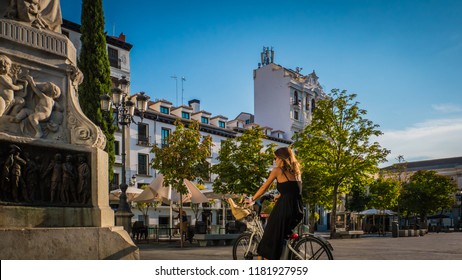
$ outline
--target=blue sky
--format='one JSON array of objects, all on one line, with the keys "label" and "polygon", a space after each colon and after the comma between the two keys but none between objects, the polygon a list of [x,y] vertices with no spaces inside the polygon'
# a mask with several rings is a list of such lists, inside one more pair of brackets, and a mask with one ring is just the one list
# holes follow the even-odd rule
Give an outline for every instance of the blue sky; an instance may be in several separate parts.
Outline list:
[{"label": "blue sky", "polygon": [[[462,46],[462,1],[438,0],[429,1],[393,0],[345,1],[338,0],[234,1],[166,0],[141,1],[103,0],[108,35],[125,34],[128,42],[134,45],[131,54],[131,92],[144,91],[154,99],[168,99],[176,105],[176,87],[171,75],[184,76],[184,103],[193,98],[201,99],[201,108],[215,115],[223,115],[233,120],[240,112],[253,113],[253,85],[252,72],[257,66],[263,46],[274,47],[276,63],[288,68],[303,67],[302,73],[307,74],[315,70],[325,91],[338,88],[358,95],[357,99],[368,112],[367,118],[379,125],[384,133],[378,140],[382,146],[391,150],[390,163],[400,154],[409,161],[462,156]],[[63,18],[80,23],[81,0],[61,0]],[[181,81],[178,85],[178,98],[181,102]]]}]

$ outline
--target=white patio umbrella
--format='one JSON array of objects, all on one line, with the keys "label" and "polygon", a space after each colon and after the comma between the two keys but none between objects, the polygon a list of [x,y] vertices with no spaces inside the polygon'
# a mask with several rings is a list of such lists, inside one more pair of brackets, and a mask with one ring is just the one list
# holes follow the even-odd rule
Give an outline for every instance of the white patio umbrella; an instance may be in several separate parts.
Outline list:
[{"label": "white patio umbrella", "polygon": [[391,210],[378,210],[374,208],[370,208],[372,209],[368,209],[361,212],[359,212],[359,214],[364,215],[396,215],[396,212],[395,212]]},{"label": "white patio umbrella", "polygon": [[164,183],[163,175],[159,174],[149,185],[144,191],[133,200],[135,202],[142,202],[161,201],[166,204],[171,204],[171,202],[178,203],[180,202],[180,196],[182,202],[203,203],[208,202],[208,198],[190,181],[185,179],[184,184],[187,190],[187,193],[182,195],[170,186],[165,186]]},{"label": "white patio umbrella", "polygon": [[[128,187],[126,191],[127,199],[128,201],[132,201],[139,195],[143,192],[143,190],[135,187]],[[112,191],[111,191],[109,195],[109,200],[112,201],[119,201],[121,193],[122,193],[121,189],[117,189]]]},{"label": "white patio umbrella", "polygon": [[[200,190],[190,181],[185,179],[183,182],[187,190],[187,193],[182,195],[170,186],[165,186],[164,181],[163,175],[159,174],[149,185],[133,202],[144,202],[161,201],[166,204],[170,204],[170,227],[172,227],[173,219],[172,206],[172,202],[179,203],[187,202],[198,203],[204,203],[208,202],[208,198],[204,196]],[[181,238],[181,248],[183,241]]]}]

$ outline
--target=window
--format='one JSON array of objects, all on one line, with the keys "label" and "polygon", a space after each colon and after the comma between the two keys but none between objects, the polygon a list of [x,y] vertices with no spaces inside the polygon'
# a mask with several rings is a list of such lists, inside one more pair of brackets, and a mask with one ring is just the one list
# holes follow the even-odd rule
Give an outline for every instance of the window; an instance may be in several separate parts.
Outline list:
[{"label": "window", "polygon": [[139,153],[138,156],[138,174],[144,175],[148,175],[148,156],[147,154],[143,154]]},{"label": "window", "polygon": [[295,120],[299,120],[299,112],[298,111],[294,111],[294,118]]},{"label": "window", "polygon": [[170,133],[170,129],[166,128],[162,128],[161,131],[161,147],[164,147],[168,145],[168,140]]},{"label": "window", "polygon": [[160,112],[164,114],[169,114],[169,108],[168,107],[160,106]]},{"label": "window", "polygon": [[182,112],[182,118],[189,119],[190,118],[190,114],[187,112]]},{"label": "window", "polygon": [[108,56],[110,64],[111,67],[120,68],[119,60],[118,55],[118,50],[110,47],[108,47]]},{"label": "window", "polygon": [[119,175],[118,173],[114,173],[113,179],[112,181],[112,185],[113,189],[117,189],[118,188],[120,183],[119,182]]},{"label": "window", "polygon": [[298,93],[296,90],[294,93],[294,99],[293,103],[294,105],[298,105],[299,101],[298,103]]},{"label": "window", "polygon": [[138,126],[138,145],[149,145],[149,128],[147,124],[143,123],[139,123]]},{"label": "window", "polygon": [[114,140],[114,145],[115,155],[120,155],[120,142],[116,140],[115,142]]},{"label": "window", "polygon": [[219,127],[224,128],[225,128],[225,122],[224,121],[220,121],[218,122],[219,126]]},{"label": "window", "polygon": [[314,111],[316,107],[315,108],[316,104],[314,103],[316,103],[315,99],[312,99],[311,103],[311,107],[312,113]]},{"label": "window", "polygon": [[209,170],[208,174],[208,178],[204,178],[204,181],[209,182],[213,181],[212,180],[211,165],[212,167],[211,163],[208,163],[209,167],[208,165],[208,172]]},{"label": "window", "polygon": [[[213,151],[212,146],[213,148],[213,143],[211,142],[209,146],[209,156],[207,157],[212,157],[213,155]],[[203,136],[202,139],[203,142],[205,140],[207,136]],[[212,138],[209,139],[213,140]]]},{"label": "window", "polygon": [[305,110],[308,111],[309,111],[309,107],[310,101],[309,96],[306,96],[305,103]]},{"label": "window", "polygon": [[209,119],[206,117],[201,117],[201,122],[205,124],[208,124],[209,123]]},{"label": "window", "polygon": [[245,124],[250,124],[251,122],[250,118],[249,120],[248,118],[246,121],[245,119]]}]

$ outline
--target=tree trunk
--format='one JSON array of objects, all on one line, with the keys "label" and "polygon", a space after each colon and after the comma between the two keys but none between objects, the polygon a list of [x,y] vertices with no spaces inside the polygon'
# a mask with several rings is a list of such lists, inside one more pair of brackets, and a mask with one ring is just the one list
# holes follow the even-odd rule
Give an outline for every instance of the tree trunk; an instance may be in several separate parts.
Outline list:
[{"label": "tree trunk", "polygon": [[335,186],[333,192],[333,202],[332,211],[330,219],[330,224],[331,228],[330,237],[332,239],[336,238],[336,216],[337,200],[338,190],[338,186]]},{"label": "tree trunk", "polygon": [[314,212],[310,212],[309,217],[309,225],[310,225],[309,229],[310,233],[314,233],[315,231],[315,225],[316,221],[315,218],[315,214]]},{"label": "tree trunk", "polygon": [[182,195],[180,192],[180,211],[179,209],[180,224],[179,228],[180,234],[180,247],[183,248],[183,235],[182,228],[183,214],[182,216],[183,210],[182,199]]},{"label": "tree trunk", "polygon": [[149,225],[149,215],[146,213],[143,214],[144,222],[144,224],[147,228]]}]

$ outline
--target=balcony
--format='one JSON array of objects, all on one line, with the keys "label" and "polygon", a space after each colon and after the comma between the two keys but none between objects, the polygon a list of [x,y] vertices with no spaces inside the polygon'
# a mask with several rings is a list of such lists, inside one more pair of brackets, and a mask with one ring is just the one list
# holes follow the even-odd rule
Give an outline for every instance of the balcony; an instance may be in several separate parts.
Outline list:
[{"label": "balcony", "polygon": [[138,139],[137,144],[137,145],[142,146],[152,146],[151,141],[151,137],[149,136],[141,136],[139,135],[137,139]]},{"label": "balcony", "polygon": [[115,155],[115,163],[122,164],[122,156],[120,155]]},{"label": "balcony", "polygon": [[301,100],[295,99],[294,98],[290,98],[290,102],[292,106],[301,108],[301,102],[302,104]]}]

